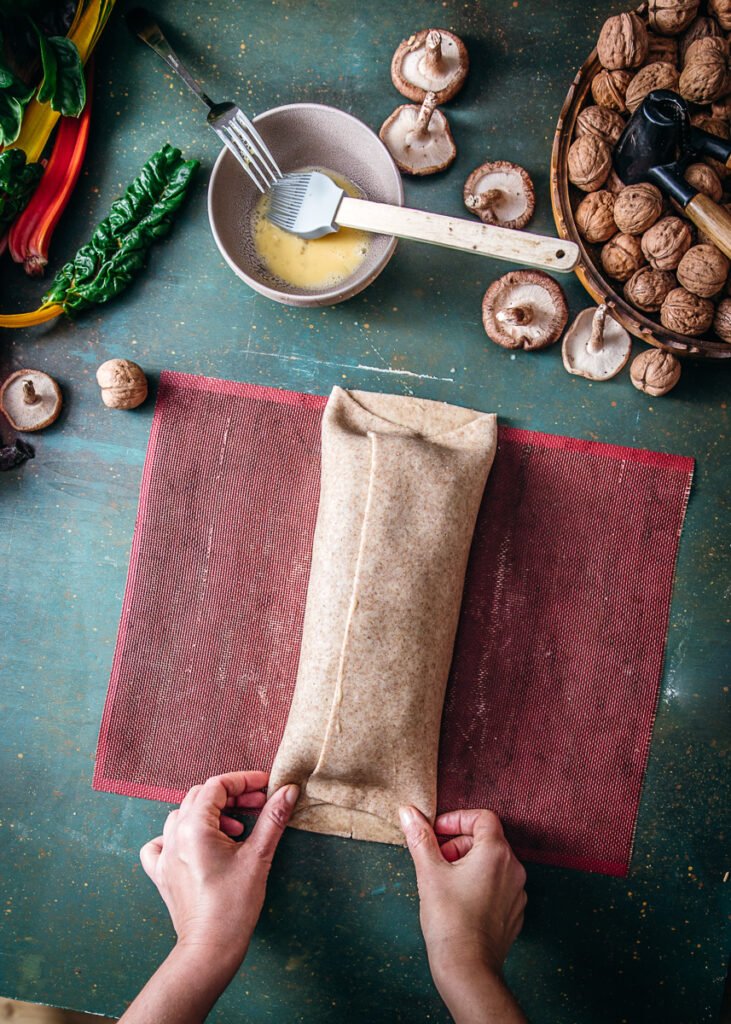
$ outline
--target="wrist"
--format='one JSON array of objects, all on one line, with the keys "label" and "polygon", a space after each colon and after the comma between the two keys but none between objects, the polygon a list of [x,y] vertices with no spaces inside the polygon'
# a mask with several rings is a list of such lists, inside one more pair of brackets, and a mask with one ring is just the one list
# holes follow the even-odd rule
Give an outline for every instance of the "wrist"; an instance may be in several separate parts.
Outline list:
[{"label": "wrist", "polygon": [[248,950],[248,944],[238,943],[222,943],[218,941],[212,941],[200,936],[187,936],[178,939],[171,953],[174,960],[184,966],[186,970],[195,971],[197,976],[214,979],[225,978],[224,984],[228,983],[241,965]]},{"label": "wrist", "polygon": [[467,976],[486,975],[502,978],[502,964],[486,947],[486,943],[478,937],[469,937],[456,940],[449,936],[427,943],[427,952],[431,972],[437,985],[441,988],[441,983],[448,983],[453,979],[460,983]]}]

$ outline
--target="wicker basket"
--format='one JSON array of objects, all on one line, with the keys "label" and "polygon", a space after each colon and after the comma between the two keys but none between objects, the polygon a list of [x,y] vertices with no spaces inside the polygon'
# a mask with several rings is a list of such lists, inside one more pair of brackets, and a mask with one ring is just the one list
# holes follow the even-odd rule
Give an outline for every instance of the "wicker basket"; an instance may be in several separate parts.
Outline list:
[{"label": "wicker basket", "polygon": [[609,306],[612,315],[633,335],[650,344],[667,350],[680,357],[731,359],[731,344],[704,338],[691,338],[666,329],[656,320],[644,314],[628,303],[615,289],[615,284],[606,278],[599,257],[600,246],[592,246],[581,237],[575,223],[574,210],[585,194],[569,183],[567,168],[568,151],[573,139],[576,118],[587,102],[592,103],[590,89],[593,78],[601,69],[595,49],[576,75],[560,112],[553,143],[550,174],[552,207],[559,236],[577,242],[580,252],[580,259],[576,269],[578,278],[595,301]]}]

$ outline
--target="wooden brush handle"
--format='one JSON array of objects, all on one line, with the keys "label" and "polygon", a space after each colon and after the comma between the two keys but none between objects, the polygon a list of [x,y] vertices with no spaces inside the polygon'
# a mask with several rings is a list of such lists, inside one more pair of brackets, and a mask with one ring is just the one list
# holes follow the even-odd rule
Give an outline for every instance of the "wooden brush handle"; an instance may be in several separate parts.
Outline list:
[{"label": "wooden brush handle", "polygon": [[572,242],[413,209],[346,197],[342,198],[334,221],[339,225],[428,243],[485,255],[495,258],[557,272],[571,272],[576,265],[579,257],[578,246]]},{"label": "wooden brush handle", "polygon": [[727,257],[731,258],[731,214],[725,209],[719,206],[705,194],[699,193],[686,205],[684,212],[689,218]]}]

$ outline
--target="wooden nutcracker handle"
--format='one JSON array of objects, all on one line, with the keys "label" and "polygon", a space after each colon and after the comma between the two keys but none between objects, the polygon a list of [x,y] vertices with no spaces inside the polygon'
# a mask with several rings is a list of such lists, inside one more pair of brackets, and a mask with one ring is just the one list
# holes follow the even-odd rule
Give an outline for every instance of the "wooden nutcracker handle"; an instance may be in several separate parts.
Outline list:
[{"label": "wooden nutcracker handle", "polygon": [[684,211],[689,218],[727,257],[731,259],[731,213],[719,206],[704,194],[699,193],[688,202]]}]

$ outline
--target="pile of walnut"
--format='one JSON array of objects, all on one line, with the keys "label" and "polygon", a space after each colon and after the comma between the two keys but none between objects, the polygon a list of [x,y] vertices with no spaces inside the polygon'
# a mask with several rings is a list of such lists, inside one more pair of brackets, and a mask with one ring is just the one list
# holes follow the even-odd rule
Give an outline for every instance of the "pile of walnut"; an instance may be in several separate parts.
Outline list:
[{"label": "pile of walnut", "polygon": [[[731,79],[728,66],[731,0],[707,0],[707,13],[701,13],[699,0],[648,0],[646,20],[633,12],[608,18],[600,33],[596,51],[602,68],[591,83],[593,104],[586,106],[577,117],[575,137],[568,154],[569,180],[586,194],[574,211],[578,230],[587,242],[601,247],[598,256],[607,275],[622,286],[626,300],[645,314],[658,314],[663,327],[683,335],[698,336],[712,332],[722,341],[731,343],[731,285],[729,260],[685,219],[651,183],[624,186],[612,168],[611,149],[617,141],[627,119],[652,89],[663,88],[676,91],[692,105],[692,124],[728,140],[731,109]],[[725,202],[725,166],[707,157],[687,168],[686,177],[697,189],[717,202]]]}]

